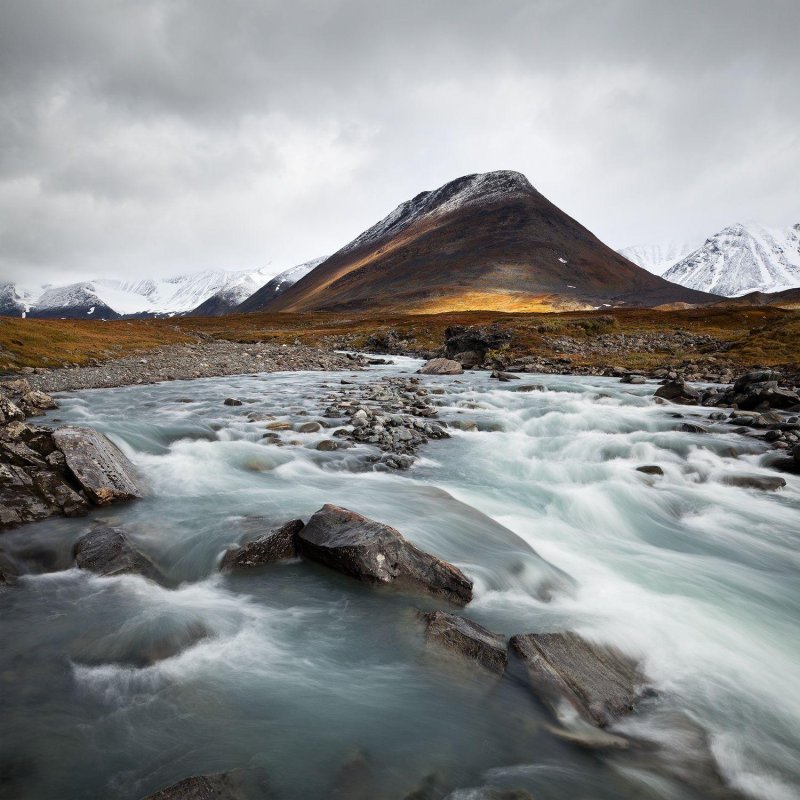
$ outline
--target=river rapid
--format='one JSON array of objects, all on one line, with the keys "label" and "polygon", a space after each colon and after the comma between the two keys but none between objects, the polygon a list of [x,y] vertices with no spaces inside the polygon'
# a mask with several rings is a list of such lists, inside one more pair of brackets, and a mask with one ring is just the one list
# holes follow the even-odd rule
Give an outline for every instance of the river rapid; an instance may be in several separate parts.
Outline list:
[{"label": "river rapid", "polygon": [[[146,499],[93,512],[89,518],[51,520],[2,535],[10,548],[46,550],[55,571],[24,577],[16,587],[0,592],[1,795],[20,800],[137,799],[187,776],[251,766],[263,768],[278,799],[334,797],[341,767],[355,756],[368,759],[383,798],[402,798],[433,773],[455,800],[486,797],[485,787],[527,789],[537,800],[714,797],[718,777],[745,796],[774,800],[800,798],[800,477],[786,475],[787,487],[770,493],[724,484],[731,474],[775,474],[761,466],[765,447],[710,422],[708,434],[678,432],[676,413],[703,418],[711,410],[655,405],[652,385],[622,385],[616,379],[533,375],[502,385],[484,373],[421,378],[425,388],[441,387],[439,420],[475,420],[478,431],[451,430],[451,439],[429,443],[408,472],[375,472],[366,462],[369,446],[320,453],[313,446],[330,433],[281,432],[283,447],[262,439],[266,423],[247,420],[254,410],[294,424],[320,419],[343,378],[362,384],[415,371],[421,362],[399,357],[394,364],[356,373],[280,373],[207,379],[68,394],[44,420],[90,425],[108,434],[134,462],[149,488]],[[426,651],[414,608],[443,607],[434,600],[371,589],[324,568],[294,560],[236,574],[220,574],[216,566],[224,549],[295,517],[306,519],[326,502],[341,505],[395,527],[416,545],[457,565],[475,584],[475,598],[462,613],[500,634],[571,630],[640,658],[659,695],[619,730],[664,745],[669,757],[584,750],[552,734],[550,718],[530,692],[518,663],[493,684]],[[135,576],[103,578],[69,567],[72,545],[98,520],[120,524],[174,583],[167,589]],[[180,652],[148,665],[138,655],[161,642],[186,642]],[[663,477],[636,472],[640,465],[660,465]],[[545,391],[516,392],[522,383],[542,384]],[[238,408],[222,405],[230,395],[244,401]]]}]

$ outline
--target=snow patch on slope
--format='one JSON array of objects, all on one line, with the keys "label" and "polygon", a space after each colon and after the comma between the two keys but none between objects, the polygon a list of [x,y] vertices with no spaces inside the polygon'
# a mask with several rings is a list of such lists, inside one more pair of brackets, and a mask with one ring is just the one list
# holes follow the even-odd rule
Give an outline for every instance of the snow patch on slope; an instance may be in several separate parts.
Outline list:
[{"label": "snow patch on slope", "polygon": [[788,229],[777,229],[754,223],[731,225],[709,238],[703,245],[671,267],[662,275],[666,279],[690,288],[730,297],[735,297],[755,291],[773,293],[800,286],[800,223]]},{"label": "snow patch on slope", "polygon": [[671,267],[696,250],[702,244],[697,241],[688,242],[684,241],[660,242],[659,243],[629,246],[619,250],[618,253],[632,262],[654,274],[661,276]]}]

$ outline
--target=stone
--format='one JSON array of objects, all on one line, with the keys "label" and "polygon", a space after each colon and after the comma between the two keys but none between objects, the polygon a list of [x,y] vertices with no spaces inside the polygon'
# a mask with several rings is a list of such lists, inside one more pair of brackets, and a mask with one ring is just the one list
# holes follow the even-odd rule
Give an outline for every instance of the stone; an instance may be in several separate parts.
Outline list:
[{"label": "stone", "polygon": [[778,476],[742,475],[729,475],[723,477],[721,482],[729,486],[756,489],[763,491],[775,491],[786,486],[786,481],[782,478]]},{"label": "stone", "polygon": [[445,375],[454,375],[461,374],[465,371],[459,362],[453,360],[442,358],[434,358],[427,362],[418,372],[422,374]]},{"label": "stone", "polygon": [[758,370],[749,372],[737,377],[733,385],[734,392],[743,392],[749,386],[756,383],[775,382],[775,386],[780,378],[780,373],[772,370]]},{"label": "stone", "polygon": [[140,552],[130,541],[126,533],[120,527],[102,526],[94,529],[79,540],[75,546],[74,553],[76,565],[81,569],[88,570],[103,576],[114,576],[124,574],[136,574],[163,583],[164,577],[152,561]]},{"label": "stone", "polygon": [[57,447],[64,455],[68,469],[84,490],[93,504],[101,505],[133,499],[142,497],[143,492],[138,484],[134,467],[127,457],[104,435],[89,428],[65,426],[53,431],[53,438]]},{"label": "stone", "polygon": [[636,470],[642,473],[650,475],[663,476],[664,472],[660,466],[654,465],[644,465],[636,468]]},{"label": "stone", "polygon": [[512,380],[520,380],[519,376],[513,374],[513,373],[496,370],[491,373],[490,378],[496,379],[502,382],[508,382]]},{"label": "stone", "polygon": [[682,432],[701,434],[707,433],[707,430],[701,426],[691,423],[681,423],[676,430]]},{"label": "stone", "polygon": [[688,386],[682,380],[672,380],[665,383],[655,391],[654,396],[667,400],[673,403],[689,405],[699,404],[702,395],[694,389]]},{"label": "stone", "polygon": [[316,446],[316,450],[324,452],[330,452],[342,448],[340,447],[346,443],[338,443],[332,440],[321,440]]},{"label": "stone", "polygon": [[57,402],[47,393],[37,390],[32,390],[22,395],[20,399],[21,404],[34,409],[43,410],[50,410],[58,408]]},{"label": "stone", "polygon": [[264,564],[297,556],[296,536],[303,527],[304,523],[300,519],[295,519],[271,531],[266,535],[248,543],[227,550],[220,563],[220,570],[228,570],[257,567]]},{"label": "stone", "polygon": [[292,426],[289,422],[281,421],[274,421],[276,422],[271,422],[266,425],[266,429],[273,431],[284,430],[291,430]]},{"label": "stone", "polygon": [[379,585],[392,585],[401,589],[422,591],[442,597],[456,604],[464,605],[472,599],[472,582],[456,567],[415,547],[395,529],[354,512],[331,504],[327,504],[315,513],[297,537],[297,549],[302,556],[325,565],[368,584]]},{"label": "stone", "polygon": [[614,648],[593,644],[572,632],[559,633],[531,633],[512,637],[511,646],[524,662],[533,690],[558,718],[564,716],[562,705],[568,703],[579,716],[589,723],[602,728],[631,713],[642,698],[653,692],[645,686],[645,678],[634,661]]},{"label": "stone", "polygon": [[546,391],[546,386],[539,384],[524,384],[514,388],[512,391],[521,392]]},{"label": "stone", "polygon": [[82,516],[88,514],[88,505],[85,499],[66,483],[62,474],[53,471],[49,466],[43,464],[43,468],[33,468],[10,464],[0,463],[0,530],[44,519],[57,514],[71,517]]},{"label": "stone", "polygon": [[472,326],[454,325],[445,329],[444,339],[445,355],[449,358],[457,358],[457,354],[474,353],[477,357],[476,364],[482,363],[490,352],[507,348],[512,338],[512,332],[500,328],[496,323],[488,326]]},{"label": "stone", "polygon": [[240,406],[243,404],[242,401],[236,398],[229,398],[224,399],[223,404],[227,406]]},{"label": "stone", "polygon": [[256,800],[268,800],[274,796],[270,791],[266,778],[257,771],[233,770],[235,771],[189,777],[147,796],[142,800]]},{"label": "stone", "polygon": [[304,433],[313,433],[318,432],[322,429],[322,425],[318,422],[307,422],[301,424],[296,428],[297,432]]},{"label": "stone", "polygon": [[0,424],[15,421],[24,421],[25,415],[23,411],[14,403],[4,395],[0,393]]},{"label": "stone", "polygon": [[464,617],[441,611],[432,611],[419,614],[426,624],[426,641],[454,653],[494,673],[503,674],[507,664],[507,646],[504,638],[491,632],[477,623]]},{"label": "stone", "polygon": [[645,384],[647,380],[645,376],[633,373],[624,375],[621,379],[619,383],[632,384]]}]

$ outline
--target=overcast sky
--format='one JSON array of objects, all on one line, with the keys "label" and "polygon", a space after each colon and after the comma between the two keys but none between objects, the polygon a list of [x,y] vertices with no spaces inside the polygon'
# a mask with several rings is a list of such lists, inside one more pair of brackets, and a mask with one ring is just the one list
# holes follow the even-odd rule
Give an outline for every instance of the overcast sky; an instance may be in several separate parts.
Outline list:
[{"label": "overcast sky", "polygon": [[0,278],[32,283],[109,276],[142,276],[212,268],[283,267],[334,251],[407,198],[464,174],[497,169],[519,169],[544,194],[612,246],[708,235],[729,223],[753,219],[782,226],[800,221],[800,1],[552,0],[358,0],[0,0]]}]

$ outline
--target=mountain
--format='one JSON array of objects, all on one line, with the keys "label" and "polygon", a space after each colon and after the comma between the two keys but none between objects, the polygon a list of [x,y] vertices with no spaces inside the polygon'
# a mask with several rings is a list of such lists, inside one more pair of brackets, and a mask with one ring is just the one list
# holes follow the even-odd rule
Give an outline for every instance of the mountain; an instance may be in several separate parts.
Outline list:
[{"label": "mountain", "polygon": [[753,292],[733,298],[726,298],[715,304],[715,307],[726,307],[731,308],[757,306],[771,306],[791,310],[800,309],[800,288],[795,288],[773,293]]},{"label": "mountain", "polygon": [[101,279],[56,286],[35,287],[25,290],[14,284],[0,284],[0,315],[41,317],[94,318],[112,319],[122,316],[168,316],[190,312],[212,296],[219,295],[229,299],[232,308],[258,289],[270,275],[270,269],[236,271],[211,270],[165,278],[129,280]]},{"label": "mountain", "polygon": [[774,229],[759,224],[751,223],[746,225],[736,224],[725,228],[708,239],[702,246],[679,261],[664,273],[664,278],[689,288],[735,298],[752,292],[773,293],[800,286],[800,223],[787,229]]},{"label": "mountain", "polygon": [[339,311],[389,310],[414,313],[472,309],[535,310],[577,309],[617,305],[653,305],[675,302],[701,303],[716,299],[662,280],[619,255],[540,194],[521,173],[502,171],[461,177],[433,191],[423,192],[400,206],[278,296],[247,303],[247,310],[294,311],[322,310]]},{"label": "mountain", "polygon": [[661,276],[672,266],[696,250],[699,244],[698,242],[673,241],[653,244],[637,245],[624,248],[617,251],[620,255],[652,273]]},{"label": "mountain", "polygon": [[215,301],[216,295],[193,311],[193,315],[204,316],[211,316],[227,313],[235,308],[237,312],[256,310],[269,300],[286,290],[308,274],[329,257],[323,256],[290,268],[274,276],[271,280],[251,294],[240,297],[237,302],[233,303],[226,298]]}]

